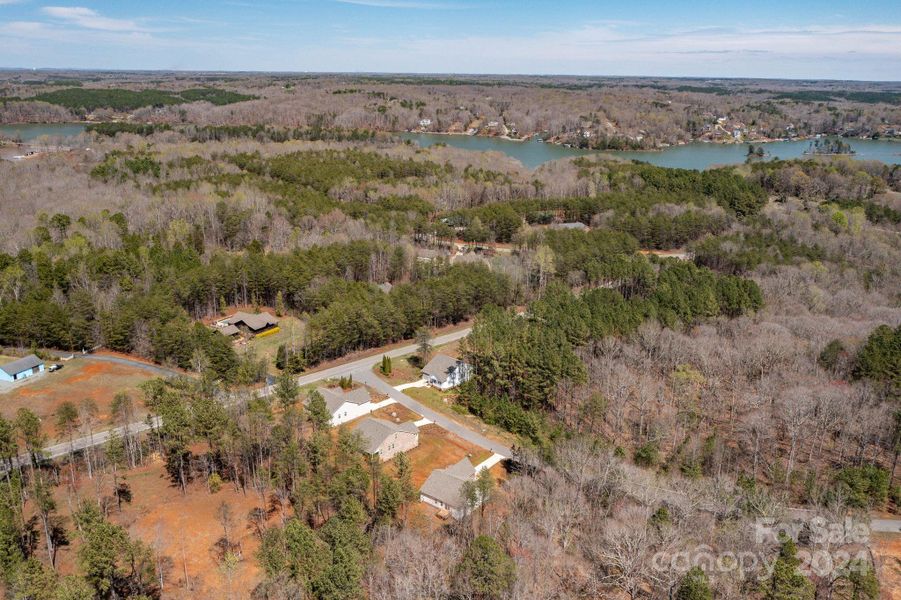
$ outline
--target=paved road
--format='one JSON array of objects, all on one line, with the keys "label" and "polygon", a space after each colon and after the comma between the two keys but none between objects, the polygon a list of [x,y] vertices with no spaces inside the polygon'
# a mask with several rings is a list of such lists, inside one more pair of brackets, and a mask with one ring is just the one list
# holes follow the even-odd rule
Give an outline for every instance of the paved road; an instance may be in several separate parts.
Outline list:
[{"label": "paved road", "polygon": [[870,525],[871,531],[887,533],[901,533],[901,519],[892,519],[876,518],[871,520],[871,524]]},{"label": "paved road", "polygon": [[[371,369],[382,355],[378,354],[300,376],[298,380],[299,385],[305,385],[327,379],[354,374],[354,379],[362,381],[361,377],[366,373],[372,374]],[[76,354],[75,360],[89,360],[129,365],[141,368],[160,376],[179,375],[177,371],[123,357],[98,354]],[[114,430],[121,434],[125,427],[95,433],[93,436],[86,436],[73,440],[74,450],[81,450],[88,447],[102,445],[107,441]],[[467,328],[435,337],[432,341],[433,345],[443,345],[460,339],[469,334],[472,328]],[[67,441],[44,448],[44,458],[51,459],[66,455],[71,447]],[[400,357],[414,352],[418,349],[414,343],[383,353],[393,358]],[[143,432],[149,429],[147,422],[139,421],[127,426],[130,432],[135,433]],[[259,393],[264,396],[272,394],[274,388],[270,386],[262,389]],[[477,442],[448,427],[463,438],[488,448],[484,443]],[[161,417],[154,417],[154,425],[159,426],[162,422]],[[413,399],[403,395],[409,401],[418,405]],[[27,455],[17,460],[27,462]],[[389,385],[372,376],[391,390]],[[473,436],[482,437],[474,432],[469,432]],[[457,429],[464,430],[459,425],[454,424]],[[426,416],[422,410],[416,411]]]},{"label": "paved road", "polygon": [[[418,348],[416,344],[410,344],[395,349],[356,360],[336,366],[302,375],[298,377],[298,384],[302,386],[317,382],[326,379],[332,379],[350,375],[354,375],[354,380],[358,379],[356,374],[360,372],[371,372],[372,367],[378,362],[383,354],[392,358],[396,358],[416,352]],[[447,344],[466,337],[471,331],[471,327],[432,338],[432,345],[437,346]],[[273,393],[274,386],[270,386],[260,391],[261,395],[269,395]]]},{"label": "paved road", "polygon": [[353,373],[354,380],[364,383],[378,392],[386,394],[407,408],[430,420],[445,429],[472,443],[508,458],[512,457],[511,449],[480,434],[464,426],[442,414],[423,405],[411,397],[396,389],[377,376],[371,369],[361,370]]}]

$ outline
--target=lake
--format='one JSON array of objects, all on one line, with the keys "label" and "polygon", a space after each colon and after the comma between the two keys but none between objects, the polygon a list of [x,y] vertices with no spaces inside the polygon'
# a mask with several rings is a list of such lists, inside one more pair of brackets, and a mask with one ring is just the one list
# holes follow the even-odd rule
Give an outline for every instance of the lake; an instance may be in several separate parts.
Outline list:
[{"label": "lake", "polygon": [[[534,141],[520,142],[498,138],[460,135],[448,135],[421,133],[401,133],[400,138],[415,141],[423,148],[439,143],[463,149],[481,151],[499,151],[519,161],[530,170],[548,161],[575,156],[596,155],[602,153]],[[680,146],[675,146],[658,151],[607,152],[610,156],[639,160],[664,167],[702,170],[715,165],[740,164],[745,162],[748,144],[720,144],[696,142]],[[889,164],[901,164],[901,142],[897,141],[851,139],[850,144],[857,153],[851,157],[861,160],[876,160]],[[754,143],[754,147],[763,146],[770,158],[789,159],[802,157],[811,142],[806,140]]]},{"label": "lake", "polygon": [[69,137],[78,135],[85,131],[85,125],[77,123],[59,123],[57,124],[28,124],[0,125],[0,137],[12,139],[20,139],[24,142],[32,141],[42,136],[61,137]]}]

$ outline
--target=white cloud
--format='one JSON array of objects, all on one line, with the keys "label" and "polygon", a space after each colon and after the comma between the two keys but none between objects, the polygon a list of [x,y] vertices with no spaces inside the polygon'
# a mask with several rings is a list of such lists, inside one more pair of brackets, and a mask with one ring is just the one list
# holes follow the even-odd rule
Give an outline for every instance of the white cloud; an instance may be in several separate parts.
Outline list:
[{"label": "white cloud", "polygon": [[88,29],[112,32],[133,32],[142,30],[135,21],[131,20],[105,17],[93,10],[85,7],[69,7],[49,6],[43,8],[42,12],[47,15],[61,20],[67,23]]},{"label": "white cloud", "polygon": [[764,77],[816,77],[901,79],[901,25],[825,26],[808,26],[760,29],[714,28],[649,32],[642,28],[613,23],[593,23],[567,30],[547,30],[530,34],[409,36],[356,40],[346,38],[321,55],[314,50],[303,58],[303,69],[367,70],[395,70],[411,72],[516,73]]}]

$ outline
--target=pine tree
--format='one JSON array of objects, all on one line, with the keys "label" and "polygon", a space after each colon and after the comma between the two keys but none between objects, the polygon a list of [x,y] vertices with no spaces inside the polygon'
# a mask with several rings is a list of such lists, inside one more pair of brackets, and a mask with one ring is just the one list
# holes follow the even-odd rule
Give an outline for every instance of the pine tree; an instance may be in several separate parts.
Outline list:
[{"label": "pine tree", "polygon": [[309,395],[309,401],[307,407],[307,412],[308,418],[313,425],[314,429],[320,431],[328,428],[331,420],[331,416],[329,412],[323,396],[316,390],[312,390]]},{"label": "pine tree", "polygon": [[291,373],[286,370],[279,375],[277,381],[275,388],[275,395],[278,401],[285,410],[292,408],[297,402],[299,392],[299,388],[297,381]]},{"label": "pine tree", "polygon": [[675,596],[676,600],[712,600],[713,596],[708,579],[704,571],[699,567],[695,566],[686,573],[681,580]]},{"label": "pine tree", "polygon": [[454,586],[462,597],[475,597],[490,600],[500,599],[506,596],[515,581],[515,564],[512,559],[498,542],[489,536],[481,535],[474,539],[465,552],[457,568],[454,582]]},{"label": "pine tree", "polygon": [[787,539],[783,543],[773,569],[773,573],[765,593],[766,600],[813,600],[815,591],[812,582],[798,570],[800,562],[797,556],[797,549],[795,544],[791,539]]}]

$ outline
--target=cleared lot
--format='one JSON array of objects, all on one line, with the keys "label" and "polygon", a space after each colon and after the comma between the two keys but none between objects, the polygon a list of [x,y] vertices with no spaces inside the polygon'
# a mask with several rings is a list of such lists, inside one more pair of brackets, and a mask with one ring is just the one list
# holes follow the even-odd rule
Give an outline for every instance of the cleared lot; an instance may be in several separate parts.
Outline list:
[{"label": "cleared lot", "polygon": [[55,428],[55,415],[61,404],[68,400],[78,406],[86,399],[90,398],[96,402],[98,410],[96,430],[103,429],[111,423],[111,404],[116,392],[126,392],[131,394],[139,416],[143,418],[145,414],[139,384],[153,378],[153,374],[139,367],[124,364],[76,359],[65,363],[62,369],[52,373],[46,372],[0,393],[0,412],[6,419],[13,419],[18,409],[24,407],[30,409],[42,419],[42,430],[53,440],[59,439]]}]

